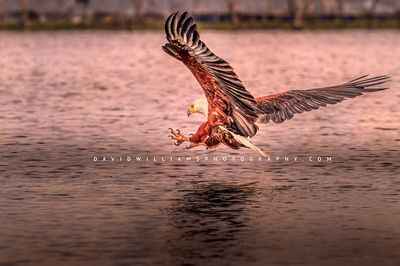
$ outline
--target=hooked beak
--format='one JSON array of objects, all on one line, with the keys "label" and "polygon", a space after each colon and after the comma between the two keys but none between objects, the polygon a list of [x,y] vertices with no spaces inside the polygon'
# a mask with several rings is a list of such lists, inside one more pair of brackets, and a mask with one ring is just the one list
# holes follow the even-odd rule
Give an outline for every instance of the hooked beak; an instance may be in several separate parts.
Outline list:
[{"label": "hooked beak", "polygon": [[192,107],[190,107],[187,112],[187,116],[189,117],[194,111],[194,108]]}]

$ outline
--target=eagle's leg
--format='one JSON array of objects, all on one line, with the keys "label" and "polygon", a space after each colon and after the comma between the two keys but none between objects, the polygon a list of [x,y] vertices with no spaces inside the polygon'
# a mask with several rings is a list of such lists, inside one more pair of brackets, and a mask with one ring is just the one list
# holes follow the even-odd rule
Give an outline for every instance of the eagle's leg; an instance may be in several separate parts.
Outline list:
[{"label": "eagle's leg", "polygon": [[187,147],[186,145],[186,149],[189,149],[200,146],[201,145],[206,145],[203,143],[193,143],[189,144]]},{"label": "eagle's leg", "polygon": [[171,128],[169,128],[170,133],[171,134],[167,136],[175,140],[174,144],[177,146],[178,146],[184,142],[186,141],[190,141],[188,137],[181,134],[179,129],[176,129],[175,131]]}]

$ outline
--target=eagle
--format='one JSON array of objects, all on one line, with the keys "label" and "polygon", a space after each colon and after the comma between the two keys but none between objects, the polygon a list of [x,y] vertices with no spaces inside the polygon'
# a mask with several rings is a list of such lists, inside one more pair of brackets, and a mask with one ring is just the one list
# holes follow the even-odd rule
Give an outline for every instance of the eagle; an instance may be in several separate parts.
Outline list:
[{"label": "eagle", "polygon": [[250,148],[258,152],[263,156],[267,156],[267,154],[254,145],[250,140],[259,130],[258,124],[273,122],[280,123],[291,119],[294,115],[298,114],[341,102],[348,98],[352,98],[367,93],[388,89],[379,85],[389,81],[390,77],[384,75],[372,77],[365,75],[339,85],[305,90],[291,90],[271,95],[256,98],[246,89],[229,63],[213,53],[200,38],[197,26],[187,12],[174,12],[167,19],[165,23],[165,31],[167,42],[162,48],[164,52],[184,63],[193,74],[204,91],[206,99],[195,100],[188,109],[188,116],[194,113],[201,113],[208,119],[201,124],[195,133],[188,136],[183,135],[178,129],[174,130],[169,128],[169,137],[174,140],[174,144],[178,146],[185,142],[189,142],[187,149],[205,145],[207,149],[215,148],[221,143],[233,149]]}]

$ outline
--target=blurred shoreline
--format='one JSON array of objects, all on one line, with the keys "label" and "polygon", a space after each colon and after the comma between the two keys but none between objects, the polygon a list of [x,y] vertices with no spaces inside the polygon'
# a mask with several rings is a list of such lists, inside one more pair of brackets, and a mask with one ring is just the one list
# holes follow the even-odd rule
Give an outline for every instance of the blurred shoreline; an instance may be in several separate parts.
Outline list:
[{"label": "blurred shoreline", "polygon": [[[290,19],[283,18],[278,20],[273,20],[265,22],[253,21],[244,21],[237,25],[232,24],[228,21],[214,22],[203,22],[197,23],[200,29],[223,30],[233,31],[244,30],[323,30],[358,29],[380,30],[383,29],[400,29],[400,21],[396,18],[375,19],[372,23],[368,18],[347,21],[339,20],[334,21],[326,20],[305,20],[301,28],[294,28]],[[133,31],[140,30],[164,30],[164,21],[162,20],[139,23],[131,23],[127,24],[121,23],[103,23],[77,24],[65,22],[57,23],[32,23],[28,26],[18,23],[11,23],[0,25],[0,31],[18,31],[25,30],[38,31],[71,30],[129,30]]]},{"label": "blurred shoreline", "polygon": [[351,1],[337,0],[216,0],[191,0],[187,1],[167,0],[118,0],[114,1],[94,0],[60,0],[56,1],[42,0],[0,0],[0,30],[66,30],[70,29],[79,30],[91,29],[114,30],[163,30],[165,19],[174,11],[188,11],[193,17],[195,22],[200,24],[202,28],[220,30],[237,30],[258,29],[262,30],[281,29],[356,29],[362,28],[375,29],[389,28],[394,29],[400,29],[400,2],[396,0],[355,0]]}]

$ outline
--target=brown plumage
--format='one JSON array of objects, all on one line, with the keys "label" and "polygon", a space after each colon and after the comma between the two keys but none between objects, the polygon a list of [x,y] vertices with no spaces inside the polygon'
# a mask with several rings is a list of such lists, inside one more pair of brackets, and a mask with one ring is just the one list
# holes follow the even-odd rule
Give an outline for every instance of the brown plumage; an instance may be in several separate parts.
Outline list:
[{"label": "brown plumage", "polygon": [[211,149],[221,143],[233,148],[247,147],[259,150],[246,139],[252,137],[257,133],[258,127],[256,123],[267,123],[271,120],[274,122],[279,123],[292,118],[294,114],[310,111],[329,104],[333,104],[361,95],[366,92],[371,92],[386,89],[374,87],[390,80],[388,76],[381,76],[370,78],[364,76],[341,85],[307,90],[293,90],[273,95],[255,98],[247,91],[229,63],[214,54],[200,39],[196,24],[193,21],[186,11],[182,14],[175,12],[168,17],[165,24],[165,31],[168,42],[162,48],[168,54],[184,63],[193,74],[203,89],[208,103],[208,110],[207,121],[201,124],[196,133],[190,137],[186,137],[180,134],[179,130],[175,131],[171,130],[170,137],[176,140],[175,144],[179,145],[187,140],[191,143],[187,148],[204,145]]},{"label": "brown plumage", "polygon": [[343,84],[334,86],[304,90],[292,90],[272,95],[256,98],[257,106],[261,111],[259,122],[262,123],[267,123],[271,120],[276,123],[281,123],[292,118],[296,114],[317,109],[320,107],[324,107],[330,104],[336,104],[348,98],[353,98],[361,95],[364,93],[379,91],[387,88],[379,88],[373,87],[388,81],[390,77],[384,76],[379,76],[368,79],[366,75]]}]

